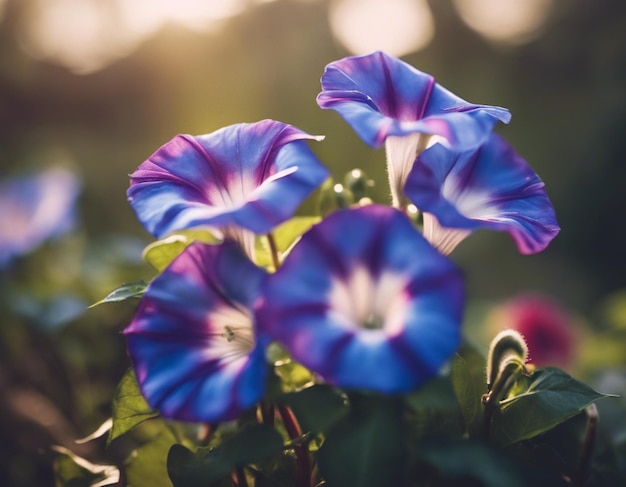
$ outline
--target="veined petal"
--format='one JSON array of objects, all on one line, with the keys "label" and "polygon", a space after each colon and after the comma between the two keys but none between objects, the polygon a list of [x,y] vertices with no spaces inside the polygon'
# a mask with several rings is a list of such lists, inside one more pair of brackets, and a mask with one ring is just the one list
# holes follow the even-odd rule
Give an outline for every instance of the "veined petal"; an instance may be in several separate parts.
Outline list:
[{"label": "veined petal", "polygon": [[51,168],[33,175],[25,176],[0,182],[0,268],[4,267],[15,257],[32,251],[46,240],[65,233],[73,228],[76,218],[76,200],[80,191],[80,183],[77,177],[68,170],[60,168]]},{"label": "veined petal", "polygon": [[214,422],[231,419],[257,402],[263,394],[266,369],[264,350],[266,340],[257,334],[254,305],[266,276],[264,272],[249,261],[235,243],[227,242],[219,246],[194,243],[172,262],[149,286],[140,303],[134,319],[125,331],[128,348],[142,392],[149,404],[167,417],[190,421]]},{"label": "veined petal", "polygon": [[139,219],[149,232],[159,238],[173,231],[199,226],[206,226],[218,228],[241,227],[258,234],[267,233],[275,226],[291,217],[305,198],[328,177],[328,173],[305,143],[305,139],[319,139],[289,125],[270,120],[255,123],[233,125],[204,136],[179,135],[160,148],[131,175],[131,185],[128,191],[128,198]]},{"label": "veined petal", "polygon": [[328,64],[322,77],[322,90],[317,99],[320,108],[336,110],[367,144],[379,148],[388,136],[404,136],[414,133],[420,133],[441,136],[452,146],[458,149],[466,149],[480,145],[498,121],[509,123],[510,113],[506,109],[493,106],[471,104],[453,94],[435,82],[433,77],[416,69],[404,62],[382,52],[375,52],[369,55],[348,57]]},{"label": "veined petal", "polygon": [[333,385],[392,393],[410,391],[435,375],[457,348],[460,340],[460,325],[464,296],[462,280],[458,269],[428,243],[401,212],[378,204],[359,208],[337,211],[304,234],[277,272],[268,277],[259,308],[259,327],[284,344],[294,358]]},{"label": "veined petal", "polygon": [[[498,135],[492,134],[488,141],[475,151],[457,152],[438,144],[423,152],[417,159],[406,183],[405,194],[425,215],[425,236],[432,238],[431,243],[448,254],[459,241],[459,231],[468,233],[479,228],[485,228],[508,232],[514,240],[519,251],[524,254],[536,253],[544,249],[560,230],[556,220],[554,209],[545,191],[543,182],[527,163]],[[451,238],[454,245],[449,245]]]}]

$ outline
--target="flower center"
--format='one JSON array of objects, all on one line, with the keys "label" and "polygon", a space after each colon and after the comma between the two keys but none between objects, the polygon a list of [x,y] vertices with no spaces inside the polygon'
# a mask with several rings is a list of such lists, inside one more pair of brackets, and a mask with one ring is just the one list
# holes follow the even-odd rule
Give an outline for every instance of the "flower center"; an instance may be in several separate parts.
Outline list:
[{"label": "flower center", "polygon": [[340,326],[354,330],[382,331],[387,335],[394,335],[400,332],[404,327],[404,317],[407,301],[405,296],[406,278],[398,273],[386,271],[376,278],[363,266],[357,266],[346,279],[334,279],[329,295],[329,312],[331,319]]}]

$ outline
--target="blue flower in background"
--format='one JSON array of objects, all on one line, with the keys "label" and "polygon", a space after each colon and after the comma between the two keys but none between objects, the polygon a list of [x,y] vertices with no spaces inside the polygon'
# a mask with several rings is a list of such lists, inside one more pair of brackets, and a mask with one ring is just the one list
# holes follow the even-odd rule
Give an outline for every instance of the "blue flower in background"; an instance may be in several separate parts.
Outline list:
[{"label": "blue flower in background", "polygon": [[213,422],[232,419],[258,401],[264,392],[266,371],[264,340],[256,332],[254,304],[266,276],[265,272],[250,262],[235,243],[227,242],[219,246],[211,246],[199,243],[192,244],[152,281],[141,301],[133,321],[125,331],[128,348],[143,394],[150,405],[160,411],[163,416],[188,421]]},{"label": "blue flower in background", "polygon": [[31,252],[47,240],[64,234],[73,229],[76,223],[76,201],[79,194],[81,185],[77,177],[70,171],[60,168],[50,168],[35,174],[0,181],[0,268],[6,267],[14,258]]},{"label": "blue flower in background", "polygon": [[457,268],[426,241],[401,212],[378,204],[360,208],[337,211],[303,235],[277,272],[268,277],[258,314],[260,327],[285,346],[295,359],[333,385],[389,393],[408,392],[435,375],[458,347],[464,296],[462,278]]},{"label": "blue flower in background", "polygon": [[444,254],[449,254],[461,240],[474,230],[484,228],[508,232],[514,240],[519,251],[524,254],[536,253],[544,249],[560,230],[556,220],[554,209],[545,191],[543,182],[521,156],[516,153],[500,136],[493,134],[488,141],[478,149],[458,153],[438,143],[419,155],[407,180],[405,190],[407,196],[424,214],[424,236]]},{"label": "blue flower in background", "polygon": [[174,231],[202,226],[221,230],[228,234],[234,229],[243,229],[258,234],[264,234],[293,215],[303,200],[328,177],[328,173],[305,143],[305,139],[321,139],[307,134],[292,126],[270,120],[266,120],[251,124],[236,124],[202,136],[179,135],[160,148],[131,175],[131,185],[128,191],[128,198],[139,219],[150,233],[159,238]]},{"label": "blue flower in background", "polygon": [[469,103],[453,94],[435,82],[433,77],[416,69],[404,62],[379,51],[365,56],[348,57],[328,65],[322,77],[322,90],[317,99],[321,108],[336,110],[368,145],[378,147],[385,143],[387,155],[387,164],[394,207],[400,207],[404,183],[417,154],[435,140],[429,136],[437,136],[451,146],[461,150],[477,147],[485,140],[498,121],[509,123],[510,113],[504,108]]}]

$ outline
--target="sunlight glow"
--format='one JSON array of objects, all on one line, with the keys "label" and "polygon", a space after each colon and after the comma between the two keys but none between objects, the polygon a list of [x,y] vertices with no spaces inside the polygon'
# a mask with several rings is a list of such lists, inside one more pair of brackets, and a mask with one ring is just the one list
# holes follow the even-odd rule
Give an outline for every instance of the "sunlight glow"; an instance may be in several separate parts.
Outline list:
[{"label": "sunlight glow", "polygon": [[517,45],[525,43],[537,37],[549,15],[553,0],[454,0],[454,4],[461,18],[466,25],[490,41],[512,45]]},{"label": "sunlight glow", "polygon": [[400,56],[421,50],[429,44],[434,34],[434,24],[432,15],[426,0],[336,0],[330,4],[329,19],[332,32],[339,41],[350,51],[354,54],[364,54],[377,50],[385,50],[389,55]]},{"label": "sunlight glow", "polygon": [[[210,32],[219,28],[225,20],[242,12],[251,2],[247,0],[178,0],[174,2],[170,0],[111,0],[104,2],[97,0],[31,0],[19,23],[19,41],[24,50],[36,58],[57,63],[78,74],[87,74],[101,69],[117,59],[126,56],[165,25],[171,23],[200,32]],[[4,1],[0,0],[0,11]]]}]

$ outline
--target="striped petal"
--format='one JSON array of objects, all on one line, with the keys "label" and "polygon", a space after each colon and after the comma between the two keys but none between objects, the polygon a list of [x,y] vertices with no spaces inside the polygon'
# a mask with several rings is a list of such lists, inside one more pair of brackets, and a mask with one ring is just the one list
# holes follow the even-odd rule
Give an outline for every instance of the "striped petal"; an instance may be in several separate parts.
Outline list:
[{"label": "striped petal", "polygon": [[139,219],[149,232],[159,238],[171,232],[198,226],[205,226],[221,229],[243,228],[258,234],[267,233],[275,226],[291,217],[305,198],[328,177],[328,172],[319,162],[304,141],[308,139],[321,139],[309,135],[292,126],[268,119],[257,123],[232,125],[207,135],[199,136],[179,135],[159,149],[132,174],[128,198]]},{"label": "striped petal", "polygon": [[228,242],[218,247],[197,243],[191,245],[151,283],[141,301],[134,319],[125,332],[128,348],[143,394],[150,405],[167,417],[188,421],[213,422],[232,419],[258,401],[263,394],[266,370],[264,355],[264,340],[256,334],[254,304],[266,275],[246,258],[236,244]]},{"label": "striped petal", "polygon": [[368,55],[344,58],[328,65],[322,77],[322,90],[317,99],[320,107],[337,111],[365,142],[374,148],[386,143],[387,163],[394,206],[399,206],[406,177],[418,153],[432,143],[431,135],[460,151],[477,147],[485,140],[498,121],[509,123],[510,113],[506,109],[493,106],[470,104],[436,83],[433,77],[416,69],[404,62],[380,51]]},{"label": "striped petal", "polygon": [[410,391],[435,375],[459,345],[463,295],[462,278],[455,266],[426,242],[402,213],[384,206],[372,205],[362,208],[337,211],[306,233],[285,260],[282,267],[268,279],[259,311],[259,326],[286,347],[297,361],[308,367],[333,385],[391,393]]},{"label": "striped petal", "polygon": [[519,251],[524,254],[531,254],[543,250],[560,230],[556,220],[554,209],[545,191],[543,182],[527,163],[499,135],[493,134],[488,141],[475,151],[457,152],[438,144],[423,152],[417,159],[407,181],[405,191],[407,196],[424,214],[424,235],[445,254],[450,253],[459,242],[472,231],[481,228],[508,232],[515,242]]}]

